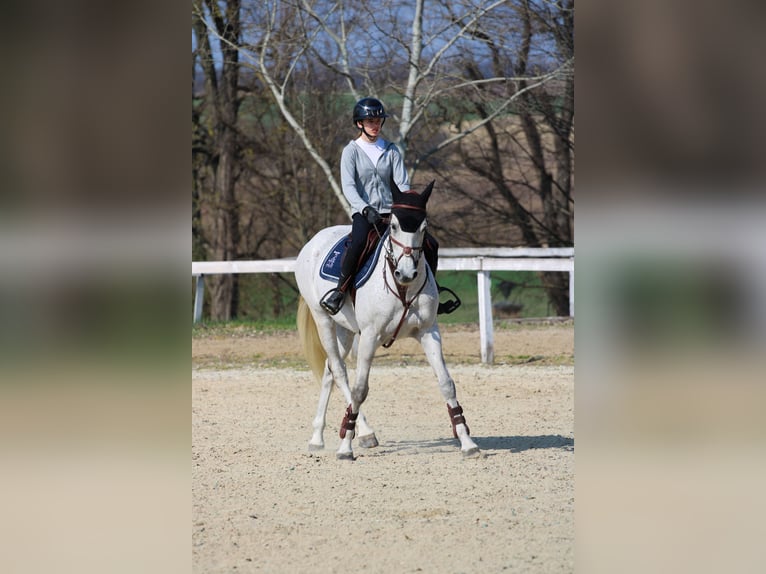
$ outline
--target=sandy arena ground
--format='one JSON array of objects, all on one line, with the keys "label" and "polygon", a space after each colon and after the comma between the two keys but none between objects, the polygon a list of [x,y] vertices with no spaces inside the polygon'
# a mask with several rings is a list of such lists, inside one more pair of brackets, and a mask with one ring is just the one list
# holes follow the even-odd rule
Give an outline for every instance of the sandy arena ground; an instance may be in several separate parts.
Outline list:
[{"label": "sandy arena ground", "polygon": [[482,450],[482,458],[464,459],[452,434],[447,412],[432,372],[413,341],[400,341],[376,357],[364,410],[381,444],[373,450],[355,446],[356,461],[336,461],[339,425],[345,408],[340,393],[334,391],[328,411],[325,452],[309,454],[307,449],[319,388],[301,357],[296,334],[194,337],[192,344],[192,468],[193,486],[192,535],[194,572],[376,573],[573,572],[574,564],[574,329],[571,323],[522,326],[495,331],[495,365],[479,363],[479,330],[466,327],[442,328],[445,355],[474,439]]}]

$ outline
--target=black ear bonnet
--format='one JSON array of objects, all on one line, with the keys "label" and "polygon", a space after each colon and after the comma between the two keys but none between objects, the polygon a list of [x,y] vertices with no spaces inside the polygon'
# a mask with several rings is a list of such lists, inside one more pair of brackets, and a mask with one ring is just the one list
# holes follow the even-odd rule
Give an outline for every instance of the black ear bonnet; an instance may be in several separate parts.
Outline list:
[{"label": "black ear bonnet", "polygon": [[426,206],[434,185],[435,181],[431,181],[422,193],[412,192],[401,192],[396,185],[392,177],[391,186],[393,201],[392,212],[397,218],[401,226],[403,231],[411,233],[416,231],[420,226],[426,217]]}]

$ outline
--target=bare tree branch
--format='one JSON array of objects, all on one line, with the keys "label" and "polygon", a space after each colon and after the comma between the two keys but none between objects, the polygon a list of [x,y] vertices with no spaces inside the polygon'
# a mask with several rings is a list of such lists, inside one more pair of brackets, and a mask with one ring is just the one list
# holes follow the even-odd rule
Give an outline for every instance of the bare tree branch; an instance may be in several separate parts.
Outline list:
[{"label": "bare tree branch", "polygon": [[[471,134],[484,126],[503,113],[506,112],[511,103],[520,98],[527,92],[541,86],[560,74],[560,69],[548,74],[528,79],[537,80],[535,83],[528,84],[523,88],[516,92],[501,105],[496,108],[493,112],[479,122],[464,130],[459,133],[444,140],[421,155],[416,161],[414,170],[423,160]],[[481,84],[481,81],[465,82],[463,86]]]},{"label": "bare tree branch", "polygon": [[[269,89],[284,118],[300,139],[306,150],[324,173],[335,195],[350,218],[352,211],[351,207],[343,194],[340,186],[332,171],[331,167],[317,150],[308,134],[287,105],[285,99],[285,91],[288,80],[298,61],[297,57],[291,61],[283,82],[279,86],[276,79],[271,75],[267,61],[267,56],[276,22],[276,11],[277,3],[269,13],[268,26],[265,27],[265,33],[260,45],[257,60],[247,51],[242,51],[240,46],[235,45],[219,35],[216,30],[210,30],[223,42],[229,44],[233,48],[241,51],[243,56],[249,61]],[[300,48],[299,54],[305,53],[310,41]]]}]

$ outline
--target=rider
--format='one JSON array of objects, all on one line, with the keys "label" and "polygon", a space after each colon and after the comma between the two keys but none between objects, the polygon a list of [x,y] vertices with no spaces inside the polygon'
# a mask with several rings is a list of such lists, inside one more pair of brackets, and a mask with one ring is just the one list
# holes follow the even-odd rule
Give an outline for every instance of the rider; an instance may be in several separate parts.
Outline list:
[{"label": "rider", "polygon": [[[359,131],[358,137],[347,144],[343,150],[340,165],[342,189],[353,210],[351,235],[343,258],[337,287],[328,292],[321,301],[322,307],[332,315],[336,314],[344,304],[346,293],[358,270],[369,232],[373,226],[383,229],[382,224],[387,222],[392,206],[391,177],[402,192],[410,191],[410,184],[401,153],[395,144],[380,137],[381,130],[387,116],[383,104],[377,99],[368,97],[358,101],[353,108],[353,123]],[[423,253],[435,277],[438,261],[438,242],[426,230]],[[450,312],[457,307],[453,300],[439,305],[439,313]]]}]

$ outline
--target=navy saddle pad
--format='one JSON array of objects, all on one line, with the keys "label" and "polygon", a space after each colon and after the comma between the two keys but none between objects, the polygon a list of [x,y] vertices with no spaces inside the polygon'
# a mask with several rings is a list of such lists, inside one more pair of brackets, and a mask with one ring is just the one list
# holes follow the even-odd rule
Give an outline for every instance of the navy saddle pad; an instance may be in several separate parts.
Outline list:
[{"label": "navy saddle pad", "polygon": [[[319,273],[321,278],[328,280],[337,282],[340,276],[342,256],[345,251],[348,236],[343,236],[329,251],[320,267]],[[388,231],[386,231],[378,242],[372,254],[362,265],[355,277],[354,286],[358,290],[370,277],[378,259]]]}]

